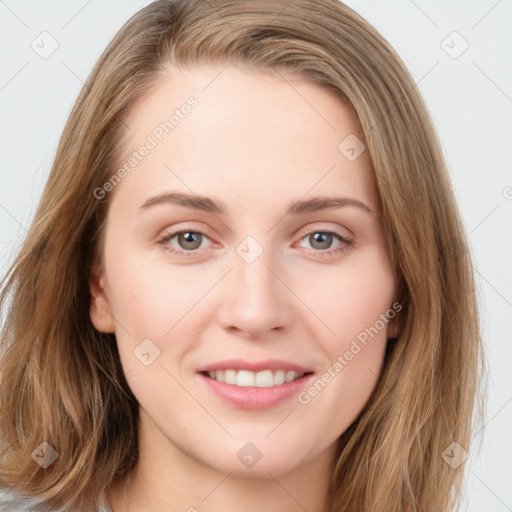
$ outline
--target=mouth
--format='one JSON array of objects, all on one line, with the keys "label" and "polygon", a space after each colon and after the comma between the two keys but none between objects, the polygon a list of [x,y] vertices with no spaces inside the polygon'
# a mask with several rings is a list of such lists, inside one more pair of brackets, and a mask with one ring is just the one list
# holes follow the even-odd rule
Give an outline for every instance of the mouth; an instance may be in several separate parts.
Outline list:
[{"label": "mouth", "polygon": [[198,369],[197,374],[208,390],[224,402],[236,407],[244,409],[260,409],[269,408],[283,402],[299,392],[309,381],[314,374],[313,371],[302,366],[283,361],[273,360],[254,362],[238,360],[233,360],[214,364]]},{"label": "mouth", "polygon": [[269,369],[257,372],[247,370],[225,369],[226,370],[207,371],[201,373],[209,378],[223,383],[240,387],[251,387],[266,388],[278,386],[295,381],[313,372],[297,372],[293,370],[286,370],[282,369],[272,370]]}]

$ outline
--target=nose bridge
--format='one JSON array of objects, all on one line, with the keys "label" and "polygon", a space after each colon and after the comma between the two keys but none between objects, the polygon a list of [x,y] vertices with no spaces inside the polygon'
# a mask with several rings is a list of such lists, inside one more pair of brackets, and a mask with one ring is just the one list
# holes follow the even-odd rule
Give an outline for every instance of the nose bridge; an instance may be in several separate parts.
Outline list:
[{"label": "nose bridge", "polygon": [[235,251],[237,256],[234,260],[234,291],[234,295],[244,302],[246,308],[255,307],[261,308],[276,298],[280,291],[277,289],[280,284],[268,267],[278,266],[275,256],[275,252],[270,245],[268,241],[268,237],[260,243],[254,236],[248,236],[237,246]]},{"label": "nose bridge", "polygon": [[260,336],[269,330],[284,327],[291,319],[291,295],[282,282],[276,276],[276,269],[280,268],[280,264],[272,247],[263,245],[268,243],[269,237],[261,242],[253,236],[247,236],[235,249],[233,256],[233,269],[228,278],[228,289],[225,297],[222,301],[220,319],[225,327],[236,328],[252,336]]}]

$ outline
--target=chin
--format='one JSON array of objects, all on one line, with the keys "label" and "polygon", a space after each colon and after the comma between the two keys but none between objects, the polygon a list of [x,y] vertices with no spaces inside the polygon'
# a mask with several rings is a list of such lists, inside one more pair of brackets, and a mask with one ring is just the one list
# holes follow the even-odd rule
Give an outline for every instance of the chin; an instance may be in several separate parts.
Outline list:
[{"label": "chin", "polygon": [[274,476],[286,474],[301,466],[306,460],[308,454],[299,452],[304,448],[303,442],[299,441],[293,446],[288,446],[284,449],[276,443],[262,438],[261,443],[257,440],[244,442],[239,440],[234,441],[235,448],[226,446],[226,450],[219,450],[219,445],[212,451],[213,457],[202,457],[203,463],[215,470],[225,473],[230,473],[236,477],[264,479],[269,478],[269,473]]}]

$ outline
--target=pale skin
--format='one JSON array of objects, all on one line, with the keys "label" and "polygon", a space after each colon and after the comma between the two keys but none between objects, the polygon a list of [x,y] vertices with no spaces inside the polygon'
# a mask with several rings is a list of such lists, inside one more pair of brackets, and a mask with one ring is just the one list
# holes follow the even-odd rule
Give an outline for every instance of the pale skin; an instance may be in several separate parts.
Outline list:
[{"label": "pale skin", "polygon": [[[311,512],[322,511],[337,439],[358,416],[374,390],[382,367],[387,339],[394,336],[395,320],[391,320],[308,404],[301,404],[295,395],[267,409],[249,410],[227,404],[205,386],[196,370],[202,366],[234,357],[252,360],[281,359],[310,367],[319,378],[366,328],[371,326],[393,305],[396,283],[386,244],[368,149],[352,162],[337,147],[350,133],[365,141],[354,115],[335,93],[294,75],[280,76],[230,66],[226,68],[203,66],[179,71],[175,68],[129,113],[126,154],[141,146],[149,133],[192,95],[199,103],[116,187],[107,218],[104,252],[91,289],[91,320],[98,331],[115,333],[126,379],[140,405],[139,462],[131,479],[107,495],[114,512],[206,511],[287,512],[303,508]],[[209,197],[223,204],[223,213],[204,212],[169,203],[139,208],[148,199],[170,191]],[[306,213],[284,214],[290,203],[322,196],[354,198],[372,211],[353,204]],[[147,338],[161,351],[149,367],[142,364],[133,351]],[[253,467],[246,467],[236,455],[250,441],[263,455]],[[250,235],[263,251],[249,264],[236,249]],[[181,231],[196,233],[197,249],[177,235],[162,244],[161,236]],[[338,234],[323,242],[309,235],[313,232]],[[168,253],[169,246],[182,254]]]}]

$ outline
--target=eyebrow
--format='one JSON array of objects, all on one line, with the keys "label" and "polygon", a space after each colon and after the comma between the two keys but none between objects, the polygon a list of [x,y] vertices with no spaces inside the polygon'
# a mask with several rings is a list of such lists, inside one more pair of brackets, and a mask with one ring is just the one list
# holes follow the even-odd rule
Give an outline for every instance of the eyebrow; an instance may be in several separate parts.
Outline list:
[{"label": "eyebrow", "polygon": [[[221,202],[205,196],[199,196],[194,194],[167,192],[147,199],[138,209],[144,210],[152,206],[160,204],[174,204],[191,209],[220,214],[224,213],[224,209]],[[285,215],[304,214],[330,208],[336,208],[350,206],[357,207],[370,214],[373,213],[372,209],[358,199],[347,197],[315,197],[305,200],[298,200],[291,203],[286,211]]]}]

